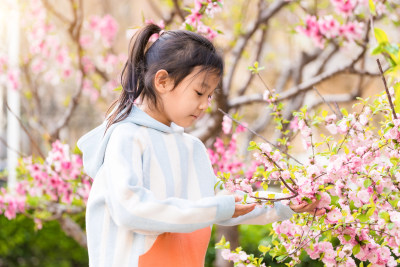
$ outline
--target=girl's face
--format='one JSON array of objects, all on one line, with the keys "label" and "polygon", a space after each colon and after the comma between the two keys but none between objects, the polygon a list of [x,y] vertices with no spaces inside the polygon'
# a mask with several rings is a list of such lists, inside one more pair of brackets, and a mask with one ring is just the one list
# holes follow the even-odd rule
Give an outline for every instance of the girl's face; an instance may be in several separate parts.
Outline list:
[{"label": "girl's face", "polygon": [[[164,89],[159,92],[160,100],[162,104],[156,112],[159,114],[154,114],[156,119],[169,126],[173,122],[182,127],[187,127],[191,125],[199,118],[203,115],[208,107],[211,98],[220,80],[219,76],[211,72],[203,71],[199,73],[201,69],[200,67],[196,67],[189,75],[185,77],[177,87],[173,88],[173,81],[168,78]],[[157,80],[156,82],[156,87],[158,87]]]}]

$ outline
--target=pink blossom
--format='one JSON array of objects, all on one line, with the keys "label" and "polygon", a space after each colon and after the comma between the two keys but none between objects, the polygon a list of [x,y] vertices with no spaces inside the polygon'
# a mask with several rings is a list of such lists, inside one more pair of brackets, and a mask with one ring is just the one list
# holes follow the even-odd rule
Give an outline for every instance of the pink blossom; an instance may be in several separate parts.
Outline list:
[{"label": "pink blossom", "polygon": [[357,196],[365,205],[365,203],[369,203],[370,196],[370,192],[369,194],[368,190],[359,190],[361,191],[357,192]]},{"label": "pink blossom", "polygon": [[339,27],[340,25],[338,21],[334,19],[331,15],[327,16],[326,16],[318,20],[319,29],[321,33],[322,34],[328,38],[333,38],[337,36],[339,31]]},{"label": "pink blossom", "polygon": [[229,134],[231,130],[232,126],[232,121],[228,116],[224,115],[222,125],[222,129],[224,133],[225,134]]},{"label": "pink blossom", "polygon": [[357,4],[357,1],[355,0],[331,0],[337,11],[347,16],[351,14]]},{"label": "pink blossom", "polygon": [[326,126],[326,127],[328,131],[332,134],[337,134],[338,130],[336,129],[338,129],[336,125],[333,123],[329,124]]},{"label": "pink blossom", "polygon": [[342,218],[342,214],[339,209],[336,208],[327,213],[327,218],[330,223],[334,223],[338,222],[338,220]]},{"label": "pink blossom", "polygon": [[318,208],[322,209],[323,208],[329,208],[330,202],[331,204],[331,199],[330,195],[326,192],[321,192],[323,193],[320,193],[321,198],[319,203]]}]

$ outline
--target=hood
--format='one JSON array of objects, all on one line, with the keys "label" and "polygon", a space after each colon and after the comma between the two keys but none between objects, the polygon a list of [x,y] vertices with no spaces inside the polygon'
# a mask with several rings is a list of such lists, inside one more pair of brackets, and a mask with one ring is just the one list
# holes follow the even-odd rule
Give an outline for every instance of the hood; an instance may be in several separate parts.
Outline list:
[{"label": "hood", "polygon": [[113,131],[120,123],[132,123],[154,129],[164,133],[183,133],[183,128],[173,123],[172,123],[170,127],[156,120],[140,109],[138,107],[134,106],[127,118],[110,126],[105,135],[104,133],[106,129],[107,119],[100,125],[84,135],[78,140],[77,145],[83,154],[83,164],[84,170],[90,177],[94,178],[103,163],[106,149],[108,142]]}]

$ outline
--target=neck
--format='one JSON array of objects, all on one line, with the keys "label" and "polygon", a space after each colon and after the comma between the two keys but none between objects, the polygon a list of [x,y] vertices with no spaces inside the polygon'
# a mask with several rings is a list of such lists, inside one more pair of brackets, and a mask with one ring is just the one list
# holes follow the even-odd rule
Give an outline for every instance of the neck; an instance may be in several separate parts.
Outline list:
[{"label": "neck", "polygon": [[138,109],[139,108],[151,117],[156,120],[170,127],[170,125],[171,123],[163,116],[161,110],[160,112],[159,107],[156,107],[152,104],[146,99],[141,99],[141,100],[137,105]]}]

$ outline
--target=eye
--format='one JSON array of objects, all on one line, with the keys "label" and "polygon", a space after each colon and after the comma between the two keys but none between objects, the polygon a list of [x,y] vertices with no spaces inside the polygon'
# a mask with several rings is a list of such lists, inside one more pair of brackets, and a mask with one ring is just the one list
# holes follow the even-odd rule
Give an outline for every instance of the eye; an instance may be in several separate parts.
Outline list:
[{"label": "eye", "polygon": [[204,94],[197,91],[196,92],[198,96],[202,96]]}]

